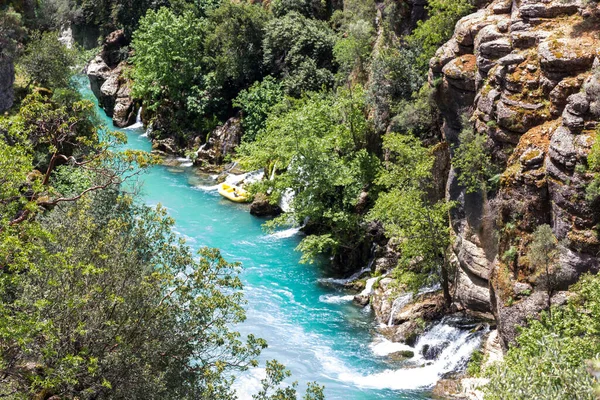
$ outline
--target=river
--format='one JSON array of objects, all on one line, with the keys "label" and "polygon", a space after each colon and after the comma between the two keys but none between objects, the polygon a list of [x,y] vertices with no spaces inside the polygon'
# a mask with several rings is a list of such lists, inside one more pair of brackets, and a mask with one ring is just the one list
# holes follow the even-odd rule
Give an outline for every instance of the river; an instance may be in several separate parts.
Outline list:
[{"label": "river", "polygon": [[[154,166],[142,176],[142,197],[148,205],[162,204],[176,221],[176,230],[193,249],[205,246],[220,248],[227,261],[240,261],[243,265],[242,277],[247,305],[247,321],[238,327],[243,334],[252,333],[267,340],[269,346],[261,356],[262,366],[267,359],[275,359],[288,366],[302,391],[310,380],[325,386],[326,399],[334,400],[409,399],[428,399],[429,391],[420,388],[432,385],[441,374],[452,368],[459,360],[456,355],[463,353],[463,360],[478,343],[457,330],[443,324],[437,327],[440,332],[432,333],[427,340],[453,342],[459,343],[444,350],[447,354],[445,362],[436,362],[421,368],[402,369],[402,365],[390,361],[384,356],[399,347],[378,336],[373,315],[369,308],[361,308],[352,304],[350,293],[322,284],[319,280],[328,277],[327,272],[314,266],[299,264],[300,255],[294,250],[302,237],[295,229],[268,234],[260,227],[265,221],[249,214],[247,205],[234,204],[220,197],[216,191],[206,188],[215,183],[196,173],[190,162],[181,167]],[[259,368],[237,377],[236,388],[241,400],[249,399],[257,390],[263,370]],[[151,145],[142,127],[121,130],[128,134],[127,148],[151,151]],[[85,76],[78,79],[82,94],[97,104]],[[112,127],[111,119],[98,107],[98,113],[103,123]],[[461,339],[468,346],[460,346]]]}]

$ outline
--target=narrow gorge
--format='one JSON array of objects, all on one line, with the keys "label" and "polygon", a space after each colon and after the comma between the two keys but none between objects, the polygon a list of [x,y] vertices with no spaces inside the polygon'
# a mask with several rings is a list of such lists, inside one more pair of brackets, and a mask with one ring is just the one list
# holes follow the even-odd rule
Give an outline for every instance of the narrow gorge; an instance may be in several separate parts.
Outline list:
[{"label": "narrow gorge", "polygon": [[0,176],[0,285],[0,398],[42,400],[131,398],[276,400],[369,399],[438,399],[495,400],[600,398],[600,145],[600,8],[598,0],[100,0],[13,0],[0,6]]}]

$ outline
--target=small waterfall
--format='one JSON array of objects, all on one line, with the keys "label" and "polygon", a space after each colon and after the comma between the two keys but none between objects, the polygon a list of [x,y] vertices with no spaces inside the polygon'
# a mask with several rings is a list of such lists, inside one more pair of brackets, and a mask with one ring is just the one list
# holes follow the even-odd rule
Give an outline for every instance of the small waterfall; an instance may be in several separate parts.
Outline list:
[{"label": "small waterfall", "polygon": [[63,45],[69,49],[72,49],[75,42],[73,36],[72,28],[71,28],[70,24],[66,26],[61,26],[58,41],[63,44]]},{"label": "small waterfall", "polygon": [[279,202],[279,206],[282,210],[282,211],[287,213],[288,212],[292,211],[292,203],[295,196],[295,195],[292,189],[285,189],[287,190],[283,193]]},{"label": "small waterfall", "polygon": [[471,329],[460,328],[460,321],[447,316],[439,322],[421,336],[413,348],[401,343],[393,343],[382,337],[378,337],[369,347],[376,356],[385,356],[400,351],[409,350],[414,352],[414,357],[408,360],[407,368],[391,369],[377,373],[364,375],[340,365],[332,372],[340,380],[352,383],[360,387],[367,388],[402,390],[407,390],[432,387],[441,377],[450,372],[464,370],[474,350],[480,347],[483,336],[489,331],[489,326],[474,333]]},{"label": "small waterfall", "polygon": [[368,279],[367,279],[365,288],[360,294],[360,296],[370,296],[373,291],[373,287],[375,283],[379,278],[380,277],[373,277]]},{"label": "small waterfall", "polygon": [[130,130],[138,129],[143,128],[143,123],[141,118],[142,112],[142,108],[141,106],[138,110],[135,123],[125,128],[125,129]]},{"label": "small waterfall", "polygon": [[328,284],[333,284],[342,286],[357,280],[364,274],[371,271],[370,265],[366,267],[347,278],[322,278],[318,280],[318,282]]},{"label": "small waterfall", "polygon": [[409,293],[398,297],[393,301],[390,313],[390,317],[388,322],[388,326],[392,326],[393,324],[393,318],[396,312],[400,311],[401,309],[411,301],[413,297],[412,293]]}]

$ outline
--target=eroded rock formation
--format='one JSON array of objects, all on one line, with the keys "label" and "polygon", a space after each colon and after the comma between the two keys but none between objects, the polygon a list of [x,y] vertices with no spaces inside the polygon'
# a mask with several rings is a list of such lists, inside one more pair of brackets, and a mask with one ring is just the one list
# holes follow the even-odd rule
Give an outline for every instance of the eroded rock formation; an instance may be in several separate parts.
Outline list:
[{"label": "eroded rock formation", "polygon": [[235,150],[241,142],[243,132],[241,124],[241,119],[238,114],[228,120],[222,125],[213,130],[210,134],[206,143],[200,146],[197,152],[196,164],[206,163],[218,165],[224,162],[226,156],[232,156]]},{"label": "eroded rock formation", "polygon": [[86,74],[88,75],[93,93],[98,99],[100,105],[113,120],[114,125],[118,127],[125,127],[133,124],[136,120],[137,112],[136,107],[131,95],[131,82],[126,77],[124,73],[127,67],[127,63],[123,60],[127,45],[125,36],[122,30],[111,33],[105,40],[101,53],[96,56],[89,64],[86,69]]},{"label": "eroded rock formation", "polygon": [[[506,346],[514,340],[517,326],[545,307],[547,300],[540,272],[533,270],[526,256],[532,233],[539,224],[549,224],[561,244],[560,268],[558,272],[558,294],[552,301],[563,302],[565,290],[584,272],[598,270],[600,246],[596,230],[599,219],[598,207],[585,199],[585,187],[591,177],[585,171],[587,156],[596,135],[595,131],[600,115],[600,72],[597,6],[581,1],[496,0],[485,8],[460,20],[452,39],[440,48],[430,64],[430,81],[439,85],[437,101],[443,116],[443,134],[452,147],[457,145],[463,114],[470,115],[478,133],[486,135],[493,160],[502,172],[499,188],[494,194],[467,194],[457,181],[455,171],[450,172],[446,196],[460,205],[452,212],[452,225],[457,238],[454,248],[458,265],[456,299],[465,307],[483,311],[490,310],[495,314],[502,344]],[[516,255],[509,260],[504,255],[510,250]]]}]

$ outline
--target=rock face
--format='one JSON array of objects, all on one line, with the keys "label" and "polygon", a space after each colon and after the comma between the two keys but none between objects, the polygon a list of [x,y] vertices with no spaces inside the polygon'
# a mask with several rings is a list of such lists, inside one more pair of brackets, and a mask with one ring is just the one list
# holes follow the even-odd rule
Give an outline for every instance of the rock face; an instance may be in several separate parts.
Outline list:
[{"label": "rock face", "polygon": [[236,148],[241,142],[243,132],[241,124],[241,117],[237,115],[228,120],[223,125],[216,128],[209,136],[207,142],[200,147],[197,152],[196,163],[200,164],[205,163],[216,165],[221,164],[227,155],[232,155]]},{"label": "rock face", "polygon": [[500,340],[504,348],[515,339],[517,326],[544,308],[547,300],[540,272],[532,270],[526,256],[532,233],[540,224],[549,224],[563,247],[558,275],[559,289],[564,290],[585,271],[598,271],[600,244],[595,228],[600,220],[598,207],[585,201],[585,187],[591,178],[585,171],[587,155],[595,139],[595,129],[600,117],[600,73],[594,68],[600,65],[598,27],[600,23],[585,1],[574,0],[496,0],[483,9],[458,21],[453,38],[440,48],[430,63],[430,81],[442,79],[436,98],[443,116],[443,135],[451,145],[457,145],[463,114],[470,115],[478,133],[487,136],[494,164],[502,171],[499,190],[490,194],[467,194],[457,181],[455,171],[450,171],[447,188],[447,198],[460,204],[451,214],[452,226],[456,236],[454,247],[457,269],[456,299],[466,308],[482,311],[492,310],[497,320]]},{"label": "rock face", "polygon": [[86,73],[90,81],[92,91],[98,99],[100,105],[111,118],[112,116],[114,125],[118,127],[125,127],[134,123],[137,115],[135,105],[131,95],[131,82],[124,76],[123,72],[127,66],[126,62],[122,60],[123,56],[123,52],[127,44],[123,31],[119,30],[108,35],[103,46],[101,53],[94,58],[89,64],[86,69]]},{"label": "rock face", "polygon": [[260,217],[271,216],[276,216],[282,213],[281,208],[276,204],[271,204],[267,195],[260,193],[255,196],[253,201],[250,206],[250,214]]},{"label": "rock face", "polygon": [[1,113],[7,110],[12,106],[14,99],[14,92],[13,87],[15,76],[14,66],[13,61],[8,59],[4,59],[0,57],[0,113]]}]

